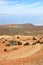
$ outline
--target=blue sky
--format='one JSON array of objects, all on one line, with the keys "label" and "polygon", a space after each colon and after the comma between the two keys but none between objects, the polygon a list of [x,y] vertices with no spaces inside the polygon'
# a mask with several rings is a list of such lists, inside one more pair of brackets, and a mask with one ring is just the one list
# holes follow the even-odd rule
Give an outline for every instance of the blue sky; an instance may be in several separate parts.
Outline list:
[{"label": "blue sky", "polygon": [[31,23],[39,25],[43,25],[43,0],[0,0],[0,24],[11,24],[15,23],[13,24],[17,23],[15,24],[22,23]]}]

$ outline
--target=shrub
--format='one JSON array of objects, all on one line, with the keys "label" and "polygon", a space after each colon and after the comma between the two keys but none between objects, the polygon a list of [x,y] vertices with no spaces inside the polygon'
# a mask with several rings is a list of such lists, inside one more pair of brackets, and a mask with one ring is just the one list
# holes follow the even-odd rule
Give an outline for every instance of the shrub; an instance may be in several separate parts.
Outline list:
[{"label": "shrub", "polygon": [[10,46],[10,44],[6,44],[6,46]]},{"label": "shrub", "polygon": [[4,39],[4,37],[1,38]]},{"label": "shrub", "polygon": [[16,48],[11,49],[13,50],[17,50],[19,48],[14,47]]},{"label": "shrub", "polygon": [[36,40],[35,36],[34,38],[33,36],[33,40]]},{"label": "shrub", "polygon": [[17,45],[17,41],[10,41],[10,44],[13,45]]},{"label": "shrub", "polygon": [[7,39],[4,40],[7,41]]},{"label": "shrub", "polygon": [[18,41],[17,40],[18,45],[22,45],[22,42]]},{"label": "shrub", "polygon": [[17,41],[10,41],[5,45],[8,46],[17,45]]},{"label": "shrub", "polygon": [[1,41],[0,40],[0,42],[1,42]]},{"label": "shrub", "polygon": [[8,49],[4,49],[5,53],[7,50]]},{"label": "shrub", "polygon": [[17,39],[19,39],[19,36],[17,36]]},{"label": "shrub", "polygon": [[40,41],[38,39],[36,43],[40,43]]},{"label": "shrub", "polygon": [[40,39],[42,39],[41,37]]},{"label": "shrub", "polygon": [[36,43],[32,43],[32,45],[36,45]]},{"label": "shrub", "polygon": [[5,41],[2,41],[2,43],[5,43]]},{"label": "shrub", "polygon": [[40,44],[43,44],[43,42],[40,42]]},{"label": "shrub", "polygon": [[23,45],[26,46],[31,44],[27,42]]}]

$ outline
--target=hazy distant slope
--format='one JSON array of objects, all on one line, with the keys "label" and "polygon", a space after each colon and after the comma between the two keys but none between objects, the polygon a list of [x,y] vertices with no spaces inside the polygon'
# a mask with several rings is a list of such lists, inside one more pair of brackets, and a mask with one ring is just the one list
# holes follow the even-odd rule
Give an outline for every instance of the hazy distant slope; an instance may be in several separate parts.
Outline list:
[{"label": "hazy distant slope", "polygon": [[35,25],[28,23],[26,24],[12,24],[0,25],[1,29],[3,27],[11,27],[16,28],[27,27],[33,27]]},{"label": "hazy distant slope", "polygon": [[38,34],[43,35],[43,26],[34,26],[33,24],[27,23],[29,24],[12,24],[4,25],[0,25],[0,35],[37,35]]}]

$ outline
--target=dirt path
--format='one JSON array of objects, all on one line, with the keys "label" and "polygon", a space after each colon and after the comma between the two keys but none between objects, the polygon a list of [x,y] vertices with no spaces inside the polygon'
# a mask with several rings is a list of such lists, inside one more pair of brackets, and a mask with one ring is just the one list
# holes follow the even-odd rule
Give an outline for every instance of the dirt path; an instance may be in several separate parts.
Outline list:
[{"label": "dirt path", "polygon": [[26,47],[23,49],[24,48],[17,50],[16,50],[12,53],[13,52],[5,54],[0,54],[0,60],[4,60],[11,59],[24,58],[30,56],[35,53],[41,50],[41,46],[39,45],[37,45],[33,47]]}]

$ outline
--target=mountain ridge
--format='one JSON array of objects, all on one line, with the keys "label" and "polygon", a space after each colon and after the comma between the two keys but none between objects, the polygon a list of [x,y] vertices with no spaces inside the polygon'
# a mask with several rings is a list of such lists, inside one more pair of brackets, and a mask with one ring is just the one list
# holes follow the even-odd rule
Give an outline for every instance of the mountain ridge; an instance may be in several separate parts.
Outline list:
[{"label": "mountain ridge", "polygon": [[43,26],[36,26],[30,23],[26,23],[28,24],[10,24],[0,25],[0,35],[43,35]]}]

